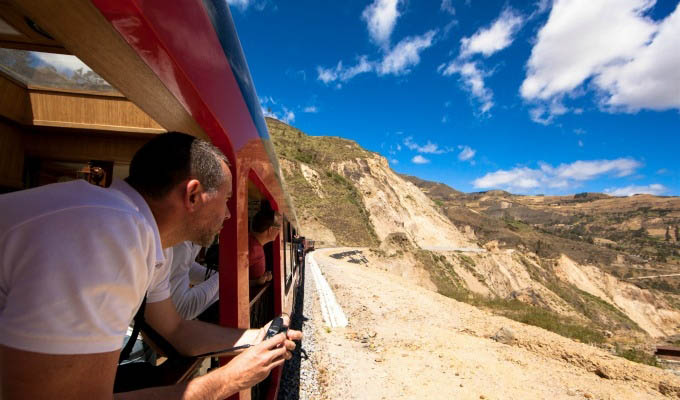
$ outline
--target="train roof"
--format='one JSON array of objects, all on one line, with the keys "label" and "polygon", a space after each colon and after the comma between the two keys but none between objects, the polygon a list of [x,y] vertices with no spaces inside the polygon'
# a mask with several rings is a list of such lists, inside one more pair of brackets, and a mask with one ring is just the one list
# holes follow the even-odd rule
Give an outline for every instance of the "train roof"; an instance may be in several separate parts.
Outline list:
[{"label": "train roof", "polygon": [[[227,3],[215,0],[174,2],[170,8],[165,1],[109,0],[78,0],[56,1],[35,0],[9,1],[1,0],[0,8],[0,84],[15,91],[24,104],[11,110],[0,98],[0,115],[26,125],[90,129],[104,131],[155,134],[166,131],[181,131],[210,141],[221,149],[229,159],[238,177],[251,180],[296,225],[296,216],[287,192],[254,86]],[[100,118],[81,112],[66,112],[65,106],[97,111],[97,107],[106,108]]]}]

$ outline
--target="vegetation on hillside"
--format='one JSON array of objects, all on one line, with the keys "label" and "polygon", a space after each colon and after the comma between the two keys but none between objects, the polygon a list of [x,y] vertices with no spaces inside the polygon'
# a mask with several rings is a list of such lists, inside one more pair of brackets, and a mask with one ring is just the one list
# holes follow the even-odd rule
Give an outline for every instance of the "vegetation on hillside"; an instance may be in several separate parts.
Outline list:
[{"label": "vegetation on hillside", "polygon": [[[413,255],[442,294],[527,324],[534,325],[583,342],[597,344],[609,343],[612,332],[624,332],[632,338],[645,337],[645,332],[620,309],[558,278],[556,262],[563,254],[580,264],[596,266],[622,279],[680,268],[680,241],[680,204],[679,200],[622,199],[594,193],[583,193],[572,196],[518,196],[502,191],[465,194],[439,183],[425,181],[415,177],[401,176],[420,188],[460,230],[472,228],[479,243],[518,251],[513,255],[514,261],[523,264],[531,279],[559,297],[578,317],[562,315],[542,303],[511,296],[506,298],[496,295],[493,288],[480,273],[474,255],[458,254],[452,258],[415,247],[404,233],[388,235],[382,243],[398,249],[390,256],[382,249],[359,191],[354,182],[358,182],[361,169],[349,171],[341,166],[348,161],[357,161],[358,165],[375,156],[352,141],[335,137],[313,137],[277,120],[267,119],[272,142],[281,161],[282,170],[301,221],[316,221],[333,232],[338,245],[369,247],[381,257]],[[639,286],[664,290],[670,305],[680,304],[678,293],[680,280],[633,281]],[[452,262],[489,288],[491,295],[485,296],[470,291],[462,277],[457,274]],[[630,347],[617,346],[613,351],[631,360],[653,364],[648,354]],[[526,258],[530,252],[538,256],[532,261]],[[638,339],[627,339],[631,345]]]},{"label": "vegetation on hillside", "polygon": [[[549,259],[563,254],[582,264],[594,264],[623,280],[642,276],[670,274],[680,271],[680,199],[649,196],[635,196],[628,198],[618,198],[596,193],[581,193],[571,196],[520,196],[501,191],[492,191],[467,194],[440,188],[441,184],[404,176],[419,187],[441,207],[444,214],[457,226],[470,225],[482,244],[497,239],[501,248],[524,248]],[[680,279],[670,277],[648,280],[630,280],[641,288],[651,288],[676,294],[680,294]]]},{"label": "vegetation on hillside", "polygon": [[[272,141],[278,156],[282,163],[284,176],[299,215],[303,218],[315,218],[332,231],[339,245],[356,246],[374,246],[378,243],[376,235],[360,196],[354,184],[330,168],[333,162],[359,157],[366,157],[369,153],[361,149],[356,143],[341,138],[317,137],[309,136],[296,129],[277,120],[266,118]],[[318,184],[316,188],[303,176],[300,163],[304,164],[316,173]]]}]

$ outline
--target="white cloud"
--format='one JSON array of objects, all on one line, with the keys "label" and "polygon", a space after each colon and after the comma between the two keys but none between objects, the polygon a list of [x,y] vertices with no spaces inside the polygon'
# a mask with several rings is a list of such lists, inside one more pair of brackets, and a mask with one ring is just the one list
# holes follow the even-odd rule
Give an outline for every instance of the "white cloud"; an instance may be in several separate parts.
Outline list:
[{"label": "white cloud", "polygon": [[543,173],[539,170],[530,169],[526,167],[516,168],[510,170],[500,170],[484,175],[484,176],[473,181],[473,185],[477,188],[502,188],[531,189],[541,186],[541,181],[544,177]]},{"label": "white cloud", "polygon": [[[264,116],[274,118],[286,123],[289,124],[295,121],[295,116],[294,112],[290,110],[282,104],[278,104],[272,97],[265,96],[264,98],[260,98],[260,105]],[[272,107],[278,108],[278,111],[272,111]]]},{"label": "white cloud", "polygon": [[484,79],[485,73],[478,68],[476,62],[466,62],[461,64],[456,59],[447,66],[440,66],[439,71],[445,76],[456,74],[460,74],[460,79],[465,89],[471,93],[473,97],[479,102],[479,111],[483,114],[489,111],[494,106],[493,97],[493,93],[485,85]]},{"label": "white cloud", "polygon": [[477,151],[473,149],[466,145],[465,146],[461,145],[457,147],[461,150],[458,156],[458,160],[463,161],[471,160],[475,155]]},{"label": "white cloud", "polygon": [[318,113],[318,108],[315,106],[308,106],[303,109],[303,112],[308,113]]},{"label": "white cloud", "polygon": [[81,69],[85,72],[92,70],[79,59],[72,55],[57,54],[53,53],[31,52],[32,54],[43,62],[55,68],[60,71],[69,73],[70,74],[79,69]]},{"label": "white cloud", "polygon": [[[445,76],[458,74],[465,90],[471,93],[472,97],[479,103],[479,113],[483,115],[489,112],[494,105],[493,98],[493,93],[485,84],[484,78],[492,73],[484,71],[482,64],[469,58],[477,54],[488,57],[497,52],[506,48],[513,42],[515,33],[520,29],[524,21],[523,17],[507,7],[488,28],[481,28],[470,37],[465,37],[461,39],[460,51],[458,57],[447,64],[439,65],[438,72]],[[541,115],[539,111],[535,118],[541,119]]]},{"label": "white cloud", "polygon": [[539,14],[544,12],[548,10],[551,5],[552,1],[553,0],[537,0],[535,4],[537,9],[536,9],[535,13]]},{"label": "white cloud", "polygon": [[[226,0],[229,5],[238,9],[242,12],[252,6],[255,10],[261,11],[267,6],[268,0]],[[273,7],[276,9],[276,6]]]},{"label": "white cloud", "polygon": [[373,63],[369,62],[366,56],[361,56],[358,63],[354,66],[347,69],[341,74],[341,80],[346,81],[361,73],[370,72],[374,67]]},{"label": "white cloud", "polygon": [[392,164],[399,164],[399,161],[396,159],[391,159],[388,161]]},{"label": "white cloud", "polygon": [[282,120],[287,123],[291,123],[294,122],[295,118],[295,114],[292,111],[284,109],[283,119]]},{"label": "white cloud", "polygon": [[340,60],[334,68],[325,68],[317,65],[318,80],[328,84],[335,82],[346,82],[358,75],[363,73],[374,72],[381,76],[390,74],[395,75],[403,75],[411,72],[410,68],[420,64],[420,53],[431,46],[437,31],[429,31],[422,35],[414,37],[407,37],[401,41],[390,50],[385,53],[382,60],[378,62],[368,60],[367,56],[361,56],[354,66],[346,68]]},{"label": "white cloud", "polygon": [[430,162],[430,160],[429,160],[424,157],[420,155],[417,155],[413,157],[411,161],[416,164],[426,164]]},{"label": "white cloud", "polygon": [[[654,22],[646,14],[655,4],[655,0],[556,0],[547,22],[540,30],[527,65],[527,75],[520,88],[520,93],[525,100],[539,104],[562,99],[566,96],[578,97],[585,94],[584,85],[589,82],[600,98],[600,106],[609,111],[635,112],[641,109],[662,110],[680,108],[680,54],[677,50],[677,39],[680,35],[680,4],[664,21]],[[542,120],[550,120],[553,116],[549,115]]]},{"label": "white cloud", "polygon": [[414,142],[413,141],[413,137],[409,136],[410,137],[405,138],[403,142],[405,146],[411,150],[415,150],[420,153],[435,154],[441,154],[451,151],[448,149],[441,149],[437,144],[432,142],[428,140],[426,144],[421,146]]},{"label": "white cloud", "polygon": [[497,52],[509,46],[514,39],[514,35],[521,27],[523,23],[523,18],[507,7],[493,23],[490,27],[486,28],[480,29],[470,37],[465,37],[461,39],[461,44],[460,57],[465,58],[478,53],[482,54],[484,57],[488,57]]},{"label": "white cloud", "polygon": [[613,160],[576,161],[569,164],[564,164],[554,167],[546,163],[539,163],[539,169],[533,169],[526,167],[519,167],[509,170],[500,170],[489,173],[473,181],[473,185],[477,188],[502,188],[510,190],[521,190],[543,188],[562,188],[575,187],[581,182],[592,180],[605,175],[612,175],[616,177],[629,176],[642,166],[641,162],[628,158],[621,158]]},{"label": "white cloud", "polygon": [[605,193],[614,196],[631,196],[637,194],[645,194],[660,195],[664,194],[668,192],[668,188],[661,184],[652,184],[645,186],[638,186],[632,185],[620,188],[611,188],[605,189]]},{"label": "white cloud", "polygon": [[436,31],[429,31],[422,35],[414,37],[408,37],[399,42],[396,46],[386,53],[377,70],[379,75],[384,75],[389,74],[400,75],[405,74],[410,72],[409,67],[418,65],[420,61],[420,53],[431,46]]},{"label": "white cloud", "polygon": [[388,48],[391,35],[397,20],[400,15],[398,7],[400,0],[373,0],[375,1],[363,10],[362,19],[366,22],[370,37],[374,42],[383,47]]},{"label": "white cloud", "polygon": [[342,69],[342,65],[341,60],[335,69],[329,69],[321,67],[322,66],[317,66],[317,71],[318,75],[317,79],[320,80],[326,84],[328,84],[338,79],[338,71]]},{"label": "white cloud", "polygon": [[584,145],[584,144],[582,140],[578,140],[578,145],[579,147],[583,147]]},{"label": "white cloud", "polygon": [[327,84],[331,83],[335,81],[345,82],[355,77],[356,75],[372,71],[375,67],[373,62],[368,61],[367,56],[360,56],[356,65],[348,68],[343,67],[342,61],[339,61],[335,68],[324,68],[320,66],[317,66],[317,71],[318,75],[317,79]]},{"label": "white cloud", "polygon": [[455,9],[452,4],[452,1],[450,0],[442,0],[440,8],[441,11],[444,11],[452,15],[455,15]]},{"label": "white cloud", "polygon": [[400,144],[395,144],[397,145],[390,145],[389,149],[388,150],[388,154],[393,155],[393,156],[402,150],[400,149],[402,149]]},{"label": "white cloud", "polygon": [[548,125],[552,123],[555,118],[553,117],[565,114],[569,110],[561,103],[560,99],[554,99],[548,103],[542,104],[534,107],[529,110],[530,117],[534,122],[539,123],[544,125]]},{"label": "white cloud", "polygon": [[584,180],[590,180],[604,174],[613,174],[617,177],[622,177],[630,175],[637,169],[641,167],[641,163],[633,159],[627,158],[620,158],[613,160],[577,161],[570,164],[562,164],[556,168],[552,168],[547,164],[541,164],[541,169],[547,173],[555,175],[560,178],[583,181]]},{"label": "white cloud", "polygon": [[232,6],[234,6],[243,10],[247,8],[251,2],[251,0],[227,0],[227,3]]},{"label": "white cloud", "polygon": [[675,108],[680,110],[680,53],[678,49],[678,41],[680,37],[680,3],[672,14],[660,24],[656,35],[651,43],[640,50],[633,59],[624,64],[613,65],[602,72],[596,79],[596,84],[608,93],[603,100],[605,105],[628,112],[635,112],[641,109],[663,110]]}]

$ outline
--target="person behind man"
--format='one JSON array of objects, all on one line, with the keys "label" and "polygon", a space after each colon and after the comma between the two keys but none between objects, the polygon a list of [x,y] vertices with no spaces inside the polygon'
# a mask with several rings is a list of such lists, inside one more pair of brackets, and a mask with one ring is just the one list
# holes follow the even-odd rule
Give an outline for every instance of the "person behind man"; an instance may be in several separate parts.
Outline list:
[{"label": "person behind man", "polygon": [[185,319],[194,319],[219,299],[219,275],[217,271],[208,277],[207,268],[195,261],[198,254],[203,246],[188,241],[175,245],[172,249],[172,256],[170,276],[171,295],[173,303],[181,317]]},{"label": "person behind man", "polygon": [[289,359],[301,332],[293,331],[262,341],[264,330],[246,330],[226,328],[180,317],[170,299],[169,268],[162,251],[186,240],[208,246],[230,215],[226,204],[232,193],[232,178],[225,156],[211,144],[182,133],[169,133],[155,137],[136,153],[130,165],[130,176],[124,181],[116,180],[108,190],[81,180],[44,186],[0,196],[0,367],[0,398],[7,400],[31,398],[88,399],[111,398],[119,354],[127,328],[146,294],[145,320],[182,355],[196,355],[244,344],[253,345],[221,368],[183,384],[118,394],[115,398],[225,398],[264,379],[272,369]]},{"label": "person behind man", "polygon": [[280,230],[280,215],[268,207],[263,207],[253,216],[249,238],[249,274],[250,286],[262,285],[272,280],[272,275],[271,271],[266,270],[266,260],[263,246],[268,243],[273,241],[278,235]]}]

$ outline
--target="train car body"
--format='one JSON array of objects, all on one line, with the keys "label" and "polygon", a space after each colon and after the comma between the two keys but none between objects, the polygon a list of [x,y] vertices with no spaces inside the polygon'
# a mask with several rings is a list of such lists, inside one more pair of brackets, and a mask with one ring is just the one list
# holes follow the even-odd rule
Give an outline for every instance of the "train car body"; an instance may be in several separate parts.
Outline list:
[{"label": "train car body", "polygon": [[[220,325],[245,328],[262,323],[254,319],[251,310],[257,306],[268,316],[291,312],[301,269],[292,239],[297,231],[296,215],[285,188],[254,87],[227,4],[224,0],[181,0],[170,2],[155,0],[33,0],[11,1],[0,0],[0,183],[1,191],[17,190],[70,178],[93,178],[95,171],[102,174],[96,183],[106,185],[114,177],[124,177],[133,153],[153,136],[166,131],[180,131],[213,142],[230,160],[234,194],[228,204],[231,217],[225,224],[219,240],[220,301]],[[254,205],[265,198],[283,217],[281,234],[267,249],[274,279],[271,284],[254,292],[248,286],[248,224]],[[266,386],[257,397],[275,398],[281,373],[280,368],[273,372]],[[249,398],[250,391],[239,394],[235,398]]]}]

